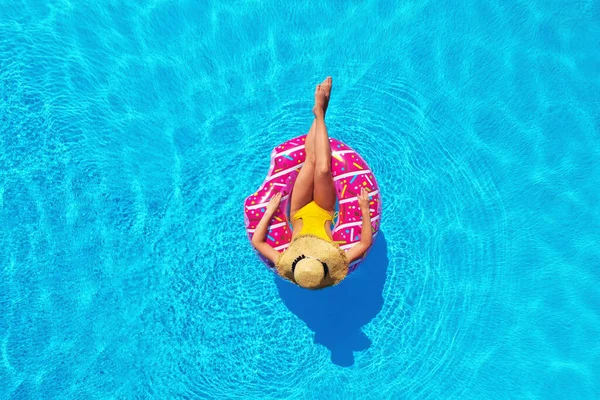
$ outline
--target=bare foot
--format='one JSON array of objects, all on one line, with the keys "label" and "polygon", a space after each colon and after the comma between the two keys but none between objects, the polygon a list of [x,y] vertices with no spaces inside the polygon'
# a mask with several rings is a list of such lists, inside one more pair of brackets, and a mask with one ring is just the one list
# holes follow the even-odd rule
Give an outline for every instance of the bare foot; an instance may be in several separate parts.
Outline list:
[{"label": "bare foot", "polygon": [[325,111],[327,111],[331,93],[332,82],[332,78],[333,77],[329,76],[321,83],[321,87],[325,90],[326,94],[326,99],[324,109],[325,107]]},{"label": "bare foot", "polygon": [[331,89],[332,80],[329,76],[321,84],[317,85],[315,92],[315,104],[313,108],[313,112],[316,117],[324,117],[328,105]]}]

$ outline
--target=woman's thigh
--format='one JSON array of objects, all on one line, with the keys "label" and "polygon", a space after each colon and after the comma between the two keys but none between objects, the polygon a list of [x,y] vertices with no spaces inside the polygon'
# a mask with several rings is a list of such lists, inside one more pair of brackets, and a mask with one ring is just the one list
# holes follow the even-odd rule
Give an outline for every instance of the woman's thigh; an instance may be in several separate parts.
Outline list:
[{"label": "woman's thigh", "polygon": [[307,157],[307,159],[303,165],[296,180],[291,194],[290,207],[290,216],[292,216],[300,209],[313,200],[314,176],[315,167],[314,160]]},{"label": "woman's thigh", "polygon": [[314,178],[314,190],[313,199],[320,207],[328,211],[333,212],[335,208],[336,196],[336,192],[334,182],[331,171],[316,171]]}]

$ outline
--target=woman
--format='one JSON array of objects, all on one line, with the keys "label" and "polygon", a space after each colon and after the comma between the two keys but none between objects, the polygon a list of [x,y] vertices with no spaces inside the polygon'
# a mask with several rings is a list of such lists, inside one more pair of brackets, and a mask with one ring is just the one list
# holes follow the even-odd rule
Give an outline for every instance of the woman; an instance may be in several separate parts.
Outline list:
[{"label": "woman", "polygon": [[305,140],[306,159],[298,175],[291,194],[290,210],[293,238],[288,249],[280,253],[265,242],[268,224],[279,205],[281,194],[275,195],[269,202],[265,212],[256,228],[252,238],[252,244],[261,254],[274,263],[280,275],[305,288],[318,289],[337,284],[347,276],[349,264],[362,256],[372,243],[372,235],[368,192],[363,188],[357,198],[362,216],[362,232],[360,242],[344,252],[332,239],[332,224],[335,205],[337,198],[331,171],[331,149],[327,129],[324,120],[330,97],[332,79],[329,77],[316,87],[313,113],[315,118]]}]

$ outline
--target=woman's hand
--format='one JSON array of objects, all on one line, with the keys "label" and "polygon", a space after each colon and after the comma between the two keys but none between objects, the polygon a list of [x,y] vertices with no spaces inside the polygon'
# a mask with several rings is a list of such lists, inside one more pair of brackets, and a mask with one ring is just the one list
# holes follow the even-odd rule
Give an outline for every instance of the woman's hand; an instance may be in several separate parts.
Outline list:
[{"label": "woman's hand", "polygon": [[274,263],[276,262],[279,253],[275,250],[264,240],[267,235],[268,227],[272,217],[280,204],[281,197],[281,193],[277,193],[269,200],[264,213],[256,227],[251,240],[256,249],[264,256],[266,257]]},{"label": "woman's hand", "polygon": [[282,197],[281,192],[279,192],[272,197],[268,204],[266,208],[266,213],[270,214],[270,215],[274,214],[278,207],[280,203],[281,197]]},{"label": "woman's hand", "polygon": [[361,192],[357,197],[360,209],[364,212],[368,212],[369,210],[369,192],[363,187],[362,189],[361,187]]}]

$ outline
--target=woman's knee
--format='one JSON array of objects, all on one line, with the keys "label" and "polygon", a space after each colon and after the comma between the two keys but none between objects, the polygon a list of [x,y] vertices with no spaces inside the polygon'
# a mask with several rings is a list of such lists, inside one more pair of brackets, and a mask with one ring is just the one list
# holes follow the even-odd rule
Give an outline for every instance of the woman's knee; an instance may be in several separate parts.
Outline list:
[{"label": "woman's knee", "polygon": [[330,163],[318,163],[315,167],[315,173],[321,176],[324,176],[331,175],[331,167]]},{"label": "woman's knee", "polygon": [[315,166],[316,162],[316,158],[314,152],[312,152],[306,154],[305,163],[310,164],[314,166]]}]

